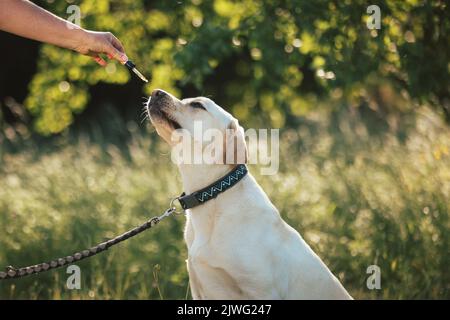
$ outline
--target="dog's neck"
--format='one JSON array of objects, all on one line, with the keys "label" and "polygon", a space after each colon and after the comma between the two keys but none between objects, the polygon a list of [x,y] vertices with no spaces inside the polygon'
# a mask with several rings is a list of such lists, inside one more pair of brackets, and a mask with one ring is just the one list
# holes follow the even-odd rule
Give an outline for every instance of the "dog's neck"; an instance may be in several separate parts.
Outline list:
[{"label": "dog's neck", "polygon": [[[188,241],[188,249],[193,242],[199,245],[208,243],[214,231],[221,230],[213,227],[222,219],[232,221],[246,217],[247,221],[254,219],[258,219],[258,214],[263,210],[268,210],[266,205],[270,201],[249,172],[236,185],[222,193],[215,200],[208,201],[187,211],[188,224],[192,225],[192,232],[189,234],[194,238]],[[187,195],[201,189],[222,178],[233,169],[236,165],[180,165],[179,168],[183,182],[183,189]],[[274,206],[272,211],[276,213]]]},{"label": "dog's neck", "polygon": [[[218,219],[223,215],[239,211],[233,209],[240,204],[235,201],[236,196],[233,197],[233,193],[236,192],[236,186],[229,190],[228,190],[212,201],[208,201],[187,211],[188,220],[192,227],[192,231],[191,235],[195,235],[195,243],[200,244],[207,243],[211,237],[212,232],[215,230],[213,227]],[[186,194],[190,194],[207,186],[220,179],[232,170],[235,165],[179,165],[179,169],[182,177],[183,185],[183,189]],[[241,185],[250,178],[248,173],[237,185]],[[188,248],[191,247],[188,240]]]},{"label": "dog's neck", "polygon": [[179,170],[181,174],[184,189],[183,189],[186,194],[189,194],[201,189],[213,183],[228,173],[233,169],[234,165],[214,164],[179,164]]}]

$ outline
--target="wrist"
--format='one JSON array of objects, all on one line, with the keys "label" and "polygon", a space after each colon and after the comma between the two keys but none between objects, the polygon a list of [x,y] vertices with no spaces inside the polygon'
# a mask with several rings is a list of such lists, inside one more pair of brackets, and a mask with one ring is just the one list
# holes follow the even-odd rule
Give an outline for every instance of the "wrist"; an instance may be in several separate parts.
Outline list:
[{"label": "wrist", "polygon": [[83,51],[86,51],[90,46],[90,42],[91,42],[89,33],[84,29],[78,26],[72,28],[72,26],[68,26],[71,30],[71,45],[70,49],[74,50],[81,53],[85,54],[88,53]]}]

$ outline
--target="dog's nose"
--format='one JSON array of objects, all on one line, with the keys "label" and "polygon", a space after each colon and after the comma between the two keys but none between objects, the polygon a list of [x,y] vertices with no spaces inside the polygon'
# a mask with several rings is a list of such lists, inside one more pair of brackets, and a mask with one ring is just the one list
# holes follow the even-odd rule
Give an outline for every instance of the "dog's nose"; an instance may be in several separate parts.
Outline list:
[{"label": "dog's nose", "polygon": [[168,93],[163,90],[159,89],[155,89],[155,91],[154,89],[151,96],[153,98],[151,99],[160,98],[164,96],[168,95]]}]

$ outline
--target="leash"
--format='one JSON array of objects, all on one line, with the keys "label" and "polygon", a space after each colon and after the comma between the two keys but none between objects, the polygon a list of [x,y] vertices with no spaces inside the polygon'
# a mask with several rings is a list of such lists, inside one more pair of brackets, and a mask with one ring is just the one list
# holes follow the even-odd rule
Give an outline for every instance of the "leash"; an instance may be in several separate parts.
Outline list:
[{"label": "leash", "polygon": [[130,230],[114,238],[82,251],[77,252],[71,255],[52,260],[52,261],[42,263],[17,269],[11,266],[6,267],[6,272],[0,272],[0,280],[16,278],[21,278],[29,275],[42,273],[51,270],[94,256],[121,242],[133,237],[154,226],[167,217],[173,214],[181,214],[182,212],[177,211],[174,205],[174,201],[178,199],[178,197],[171,200],[170,206],[162,215],[154,217],[150,219],[141,225]]},{"label": "leash", "polygon": [[96,255],[119,243],[137,235],[146,230],[151,228],[167,217],[173,214],[181,214],[182,212],[178,211],[174,205],[175,200],[178,200],[183,210],[191,209],[217,197],[219,195],[235,185],[247,175],[248,170],[245,164],[239,164],[227,174],[208,186],[188,195],[183,192],[181,195],[171,200],[169,207],[161,216],[154,217],[141,225],[130,230],[114,238],[82,251],[76,252],[75,254],[63,257],[35,265],[24,267],[18,269],[11,266],[6,267],[6,272],[0,272],[0,280],[16,278],[21,278],[33,274],[37,274],[61,267]]}]

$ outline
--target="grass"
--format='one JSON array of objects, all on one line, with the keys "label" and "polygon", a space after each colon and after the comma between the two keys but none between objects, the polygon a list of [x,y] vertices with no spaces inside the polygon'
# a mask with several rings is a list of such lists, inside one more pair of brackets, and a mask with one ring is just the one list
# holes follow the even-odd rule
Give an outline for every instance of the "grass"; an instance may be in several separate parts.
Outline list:
[{"label": "grass", "polygon": [[[450,159],[450,130],[436,114],[426,109],[420,109],[412,119],[404,133],[388,128],[374,130],[357,116],[347,113],[336,115],[318,113],[308,116],[300,128],[281,130],[281,171],[275,176],[260,176],[255,165],[250,168],[284,218],[299,231],[356,299],[450,298],[449,251]],[[3,153],[0,173],[0,266],[11,264],[18,267],[44,261],[79,250],[120,233],[164,211],[171,197],[181,192],[181,182],[176,168],[171,162],[167,147],[145,134],[134,133],[126,145],[121,147],[94,139],[80,139],[76,142],[55,144],[51,149],[27,148],[15,153]],[[183,216],[168,219],[153,229],[96,257],[80,262],[82,281],[81,290],[67,290],[65,268],[24,279],[0,282],[0,299],[190,299],[185,261],[187,254],[182,235],[184,220]],[[381,268],[381,290],[369,290],[366,286],[366,268],[373,263]]]}]

